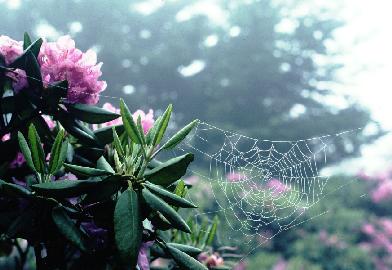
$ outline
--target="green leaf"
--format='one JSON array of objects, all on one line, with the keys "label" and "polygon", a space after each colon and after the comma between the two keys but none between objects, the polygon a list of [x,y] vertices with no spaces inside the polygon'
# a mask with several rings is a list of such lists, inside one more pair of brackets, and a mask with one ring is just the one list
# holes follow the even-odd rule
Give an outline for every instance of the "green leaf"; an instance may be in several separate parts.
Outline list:
[{"label": "green leaf", "polygon": [[32,42],[31,43],[31,39],[27,32],[24,33],[23,49],[24,50],[25,50],[30,46]]},{"label": "green leaf", "polygon": [[144,178],[149,181],[155,184],[163,186],[167,186],[171,184],[182,177],[186,172],[188,166],[194,159],[193,154],[189,153],[188,154],[174,158],[162,163],[158,166],[151,170],[146,171],[144,174]]},{"label": "green leaf", "polygon": [[62,81],[54,82],[47,87],[45,93],[45,101],[51,105],[51,106],[56,107],[59,103],[61,98],[65,98],[67,97],[68,89],[68,81],[64,80]]},{"label": "green leaf", "polygon": [[[63,155],[61,154],[66,155],[66,151],[68,149],[65,149],[65,154],[61,152],[63,151],[62,150],[64,135],[65,133],[63,129],[60,129],[60,130],[57,135],[51,149],[49,164],[49,168],[48,170],[50,174],[54,174],[62,164],[59,164],[59,160],[61,163],[61,160],[64,161],[65,157],[64,155],[64,159],[60,156]],[[69,146],[67,142],[63,144],[67,146]]]},{"label": "green leaf", "polygon": [[56,117],[60,122],[65,129],[67,131],[81,142],[90,145],[97,145],[96,139],[94,132],[74,118],[70,113],[62,109],[56,113]]},{"label": "green leaf", "polygon": [[208,234],[207,240],[204,244],[204,245],[211,246],[215,237],[215,235],[217,231],[218,222],[220,221],[218,219],[215,215],[213,222],[212,226],[211,226],[209,231]]},{"label": "green leaf", "polygon": [[17,58],[15,60],[13,63],[11,63],[10,67],[15,68],[25,69],[26,61],[28,57],[28,54],[32,54],[33,57],[37,58],[39,54],[41,46],[43,42],[42,38],[39,38],[31,44],[25,49],[23,54]]},{"label": "green leaf", "polygon": [[75,117],[87,123],[96,124],[98,124],[108,122],[118,118],[120,115],[116,113],[111,112],[99,107],[85,104],[71,104],[67,105],[67,107],[70,112],[75,115]]},{"label": "green leaf", "polygon": [[124,158],[125,154],[125,153],[120,140],[118,136],[115,128],[114,127],[112,128],[113,132],[113,143],[116,150],[118,154],[121,158]]},{"label": "green leaf", "polygon": [[143,233],[142,218],[139,202],[138,195],[133,189],[128,189],[122,193],[117,201],[114,213],[114,220],[115,242],[120,255],[120,257],[124,265],[129,268],[134,269],[136,266]]},{"label": "green leaf", "polygon": [[29,197],[31,194],[31,192],[25,188],[21,186],[3,181],[4,180],[0,180],[0,195],[4,196],[4,195],[12,197]]},{"label": "green leaf", "polygon": [[28,77],[27,78],[30,87],[41,89],[43,88],[43,84],[42,80],[40,67],[37,60],[32,51],[27,51],[26,56],[26,63],[25,70]]},{"label": "green leaf", "polygon": [[104,170],[110,173],[115,174],[115,172],[111,166],[106,159],[102,156],[98,159],[97,164],[97,168],[103,170]]},{"label": "green leaf", "polygon": [[39,58],[38,57],[42,43],[43,43],[43,39],[41,38],[38,39],[29,45],[25,50],[26,51],[31,51],[32,53],[35,57],[35,58]]},{"label": "green leaf", "polygon": [[154,131],[155,133],[153,137],[152,144],[154,146],[158,145],[161,141],[165,133],[171,116],[172,110],[172,105],[170,104],[165,111],[162,117],[159,122],[157,121],[156,125],[157,125],[156,129]]},{"label": "green leaf", "polygon": [[141,116],[139,115],[137,119],[137,124],[138,132],[139,132],[142,143],[144,145],[146,144],[144,132],[141,121]]},{"label": "green leaf", "polygon": [[30,149],[26,140],[22,133],[18,131],[18,138],[20,149],[25,159],[28,166],[34,171],[36,171],[36,169],[33,162]]},{"label": "green leaf", "polygon": [[173,227],[183,231],[189,233],[191,232],[189,227],[179,214],[169,205],[164,201],[163,200],[152,193],[146,188],[145,187],[142,191],[142,193],[143,197],[147,204],[153,209],[160,212],[171,224]]},{"label": "green leaf", "polygon": [[192,257],[176,248],[170,245],[166,245],[166,250],[180,267],[181,269],[198,270],[208,270],[208,268]]},{"label": "green leaf", "polygon": [[79,229],[69,217],[66,213],[63,208],[58,206],[59,207],[54,207],[52,210],[52,218],[58,229],[63,236],[76,246],[82,251],[84,252],[88,252],[88,244],[86,239],[86,235]]},{"label": "green leaf", "polygon": [[176,243],[167,243],[167,245],[177,249],[193,257],[195,257],[199,255],[202,251],[201,249],[192,246]]},{"label": "green leaf", "polygon": [[29,127],[28,133],[29,143],[31,151],[32,161],[33,159],[34,166],[38,172],[43,173],[45,173],[45,167],[46,167],[44,150],[43,150],[40,138],[33,124],[32,123]]},{"label": "green leaf", "polygon": [[152,226],[153,225],[158,229],[163,231],[171,229],[171,225],[170,223],[161,213],[157,212],[156,213],[151,219]]},{"label": "green leaf", "polygon": [[36,184],[31,186],[33,190],[39,194],[47,196],[51,196],[61,198],[66,198],[79,196],[87,193],[95,187],[101,183],[101,180],[58,180],[56,181],[48,182]]},{"label": "green leaf", "polygon": [[199,120],[195,120],[193,121],[180,130],[172,137],[162,146],[162,149],[171,149],[173,148],[186,138],[186,137],[199,122]]},{"label": "green leaf", "polygon": [[65,163],[64,162],[64,167],[69,171],[77,175],[88,177],[100,176],[111,175],[112,173],[105,170],[88,167],[85,167],[71,164]]},{"label": "green leaf", "polygon": [[153,193],[161,198],[168,203],[174,206],[176,206],[184,208],[197,208],[197,206],[187,200],[160,187],[156,185],[149,183],[144,183],[145,186]]},{"label": "green leaf", "polygon": [[101,128],[94,131],[94,133],[99,142],[103,145],[108,144],[113,142],[113,133],[112,129],[115,128],[117,133],[118,134],[122,134],[124,131],[125,130],[123,125],[118,125],[114,126],[110,126]]},{"label": "green leaf", "polygon": [[106,178],[101,181],[88,192],[87,196],[83,199],[83,203],[87,204],[94,203],[108,199],[111,196],[120,190],[124,185],[125,181],[122,181],[122,176],[117,175],[113,175]]},{"label": "green leaf", "polygon": [[120,110],[123,122],[124,127],[129,137],[133,142],[138,144],[142,144],[142,140],[139,133],[138,129],[133,120],[133,118],[127,106],[121,98],[120,103]]}]

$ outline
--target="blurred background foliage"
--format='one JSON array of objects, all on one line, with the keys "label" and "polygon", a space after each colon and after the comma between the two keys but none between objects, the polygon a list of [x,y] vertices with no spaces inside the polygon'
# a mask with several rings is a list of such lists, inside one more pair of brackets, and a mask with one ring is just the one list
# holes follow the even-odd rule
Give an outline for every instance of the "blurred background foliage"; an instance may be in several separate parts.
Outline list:
[{"label": "blurred background foliage", "polygon": [[[293,140],[341,132],[346,130],[372,126],[373,132],[364,132],[335,142],[331,160],[335,162],[359,154],[362,145],[371,143],[383,134],[380,125],[372,119],[370,112],[352,97],[336,90],[339,83],[336,73],[345,65],[339,59],[339,53],[330,49],[334,46],[334,32],[345,24],[333,10],[316,6],[313,1],[277,0],[217,0],[213,1],[191,0],[182,1],[68,0],[2,0],[0,6],[0,33],[15,38],[21,37],[25,31],[52,39],[67,33],[75,38],[78,47],[85,49],[92,48],[98,52],[98,60],[103,62],[103,77],[109,85],[100,100],[116,104],[122,96],[131,108],[152,109],[159,115],[169,102],[175,104],[175,123],[180,126],[196,118],[222,128],[257,138],[277,140]],[[374,182],[358,181],[346,176],[335,176],[328,186],[328,198],[316,205],[304,218],[303,224],[262,244],[255,238],[249,243],[234,242],[244,253],[255,247],[237,269],[312,269],[388,269],[388,250],[374,239],[372,234],[364,234],[362,225],[377,224],[378,219],[391,217],[392,211],[386,207],[389,197],[381,202],[370,199]],[[392,235],[392,230],[378,236],[387,241]],[[221,237],[218,245],[234,245]],[[206,195],[205,189],[199,181],[200,196]],[[213,208],[213,201],[206,201],[205,209]],[[229,230],[221,221],[219,230]],[[307,6],[307,12],[297,12]],[[210,146],[215,145],[212,138]]]}]

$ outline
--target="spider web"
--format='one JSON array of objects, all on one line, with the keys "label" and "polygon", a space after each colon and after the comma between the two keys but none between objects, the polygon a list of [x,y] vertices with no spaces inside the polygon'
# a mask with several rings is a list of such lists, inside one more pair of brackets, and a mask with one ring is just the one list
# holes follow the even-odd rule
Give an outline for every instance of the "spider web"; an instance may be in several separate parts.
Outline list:
[{"label": "spider web", "polygon": [[324,197],[324,188],[328,184],[329,176],[320,169],[327,164],[327,156],[330,150],[331,140],[338,138],[350,131],[302,140],[290,141],[276,141],[255,139],[239,134],[223,130],[202,121],[180,146],[180,151],[196,153],[197,167],[202,169],[191,169],[192,173],[197,176],[209,186],[203,190],[204,201],[213,200],[215,205],[203,213],[197,213],[196,216],[207,215],[211,217],[217,214],[224,217],[225,225],[238,234],[225,236],[232,241],[249,242],[257,237],[259,242],[268,241],[278,234],[307,221],[304,214]]}]

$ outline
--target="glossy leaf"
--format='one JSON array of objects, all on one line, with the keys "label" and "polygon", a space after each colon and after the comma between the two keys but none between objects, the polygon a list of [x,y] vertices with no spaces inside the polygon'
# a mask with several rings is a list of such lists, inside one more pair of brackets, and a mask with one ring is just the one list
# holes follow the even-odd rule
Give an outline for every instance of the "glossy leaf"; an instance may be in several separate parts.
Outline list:
[{"label": "glossy leaf", "polygon": [[122,134],[125,130],[123,125],[118,125],[114,126],[110,126],[101,128],[94,131],[94,133],[99,142],[104,145],[107,144],[112,143],[113,141],[113,133],[112,129],[115,128],[117,133],[118,134]]},{"label": "glossy leaf", "polygon": [[31,43],[31,39],[27,32],[25,32],[24,35],[23,46],[23,50],[25,50],[30,46],[32,42]]},{"label": "glossy leaf", "polygon": [[176,206],[184,208],[197,208],[197,206],[187,200],[160,187],[156,185],[149,183],[144,183],[145,186],[153,193],[161,198],[168,203],[174,206]]},{"label": "glossy leaf", "polygon": [[67,105],[68,110],[77,118],[84,122],[94,124],[98,124],[108,122],[118,118],[121,115],[106,110],[102,108],[95,106],[84,104],[69,104],[71,105]]},{"label": "glossy leaf", "polygon": [[181,269],[198,270],[208,270],[208,268],[192,257],[176,248],[170,245],[167,245],[165,249],[167,250],[167,251],[175,261],[180,267]]},{"label": "glossy leaf", "polygon": [[133,142],[138,144],[142,144],[142,140],[137,127],[129,110],[127,106],[121,98],[120,103],[120,110],[123,122],[124,127],[129,137]]},{"label": "glossy leaf", "polygon": [[171,149],[178,145],[179,143],[183,141],[186,137],[193,129],[199,122],[199,120],[195,120],[193,121],[180,130],[165,143],[162,147],[162,149]]},{"label": "glossy leaf", "polygon": [[142,218],[139,203],[138,195],[133,189],[128,189],[122,193],[117,201],[114,213],[114,220],[115,242],[120,255],[120,257],[124,265],[128,268],[134,269],[136,266],[139,250],[141,243],[143,231],[142,222]]},{"label": "glossy leaf", "polygon": [[27,51],[26,56],[26,63],[25,70],[28,77],[27,78],[29,85],[30,86],[35,88],[42,89],[43,88],[43,84],[42,80],[40,67],[37,60],[32,51]]},{"label": "glossy leaf", "polygon": [[153,209],[160,212],[171,224],[173,227],[183,231],[189,233],[191,232],[189,227],[179,214],[169,205],[164,201],[163,200],[152,193],[146,188],[145,187],[142,191],[142,193],[143,197],[147,204]]},{"label": "glossy leaf", "polygon": [[105,170],[88,167],[85,167],[71,164],[65,163],[64,162],[64,167],[69,171],[77,175],[88,177],[100,176],[111,175],[112,173]]},{"label": "glossy leaf", "polygon": [[31,192],[27,189],[19,185],[14,184],[6,182],[2,180],[0,180],[0,195],[4,196],[17,197],[29,197],[31,194]]},{"label": "glossy leaf", "polygon": [[15,61],[10,64],[10,67],[15,68],[25,69],[26,60],[27,60],[29,54],[31,53],[33,57],[37,58],[39,54],[41,46],[43,42],[43,38],[39,38],[28,46],[25,50],[24,48],[24,52],[22,55],[15,59]]},{"label": "glossy leaf", "polygon": [[104,170],[110,173],[114,174],[115,172],[111,166],[106,159],[102,156],[98,159],[97,164],[97,168],[103,170]]},{"label": "glossy leaf", "polygon": [[192,246],[176,243],[167,243],[167,245],[177,249],[193,257],[195,257],[199,255],[202,251],[201,249]]},{"label": "glossy leaf", "polygon": [[112,128],[113,134],[113,143],[116,150],[118,154],[121,158],[124,158],[125,153],[120,140],[118,136],[115,128],[114,127]]},{"label": "glossy leaf", "polygon": [[18,132],[18,140],[20,149],[25,159],[28,166],[34,171],[36,171],[32,158],[30,149],[26,140],[21,132]]},{"label": "glossy leaf", "polygon": [[154,129],[153,139],[152,140],[152,145],[154,146],[158,145],[161,141],[165,133],[171,116],[172,110],[172,105],[170,104],[165,111],[162,117],[159,122],[156,123],[156,129]]},{"label": "glossy leaf", "polygon": [[52,210],[52,218],[58,229],[63,236],[76,246],[82,251],[84,252],[88,252],[88,244],[86,238],[86,236],[82,232],[74,223],[69,217],[66,213],[62,207],[54,207]]},{"label": "glossy leaf", "polygon": [[97,184],[97,185],[90,189],[87,195],[83,200],[83,202],[87,204],[96,202],[108,199],[111,196],[119,191],[124,185],[125,181],[122,181],[122,177],[117,175],[113,175],[104,179]]},{"label": "glossy leaf", "polygon": [[58,133],[52,146],[50,156],[48,172],[51,174],[55,173],[62,165],[62,163],[65,159],[65,155],[66,157],[68,142],[64,143],[65,147],[66,147],[63,152],[62,150],[64,135],[65,134],[63,129],[61,129]]},{"label": "glossy leaf", "polygon": [[34,164],[34,166],[38,172],[43,173],[45,172],[45,167],[46,167],[44,150],[43,150],[40,138],[33,124],[30,124],[28,132],[29,144],[31,152],[32,160]]},{"label": "glossy leaf", "polygon": [[151,182],[151,183],[163,186],[168,186],[185,175],[187,168],[194,159],[193,154],[188,153],[188,154],[174,158],[162,163],[153,169],[146,171],[144,175],[145,179]]},{"label": "glossy leaf", "polygon": [[95,187],[100,184],[101,180],[59,180],[55,181],[47,182],[32,185],[32,189],[39,194],[47,196],[59,197],[64,198],[75,197],[80,195],[85,194]]}]

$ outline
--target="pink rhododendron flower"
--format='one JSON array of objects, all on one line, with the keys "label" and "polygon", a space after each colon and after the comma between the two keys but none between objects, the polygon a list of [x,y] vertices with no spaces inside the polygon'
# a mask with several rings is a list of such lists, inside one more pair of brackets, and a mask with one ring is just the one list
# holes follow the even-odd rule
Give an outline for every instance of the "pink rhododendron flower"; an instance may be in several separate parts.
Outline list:
[{"label": "pink rhododendron flower", "polygon": [[[23,53],[23,42],[13,40],[7,36],[2,35],[0,38],[0,55],[4,58],[6,65],[10,64],[18,57]],[[12,79],[13,83],[13,87],[15,91],[19,91],[28,85],[25,71],[20,69],[16,69],[5,74]]]},{"label": "pink rhododendron flower", "polygon": [[42,44],[38,60],[41,67],[41,72],[44,79],[44,84],[47,85],[62,80],[67,80],[69,84],[68,97],[67,95],[68,102],[75,103],[96,104],[99,99],[99,93],[105,90],[106,86],[106,81],[100,81],[99,78],[102,75],[101,70],[102,63],[97,63],[97,57],[95,51],[89,50],[84,53],[75,47],[75,42],[68,36],[62,36],[55,42],[45,42]]},{"label": "pink rhododendron flower", "polygon": [[153,111],[151,108],[147,114],[143,111],[141,110],[137,110],[133,115],[134,122],[137,123],[137,122],[139,115],[141,119],[141,123],[144,133],[146,134],[152,127],[154,123],[153,115]]},{"label": "pink rhododendron flower", "polygon": [[226,175],[226,179],[230,181],[231,182],[235,182],[243,180],[246,180],[247,178],[245,174],[241,172],[233,172],[235,171],[231,172],[227,174]]},{"label": "pink rhododendron flower", "polygon": [[[120,114],[120,109],[117,108],[110,103],[107,102],[103,104],[103,109],[105,109],[111,112],[115,113]],[[113,120],[102,124],[102,126],[111,126],[118,125],[122,124],[122,118],[120,117],[118,118]]]},{"label": "pink rhododendron flower", "polygon": [[50,130],[51,128],[51,130],[55,128],[56,124],[56,123],[50,116],[46,115],[42,115],[42,116],[49,128]]},{"label": "pink rhododendron flower", "polygon": [[[143,111],[142,110],[138,110],[132,115],[135,122],[136,123],[139,116],[140,116],[141,120],[142,127],[145,134],[151,129],[155,121],[154,118],[153,111],[151,108],[147,114]],[[103,108],[111,112],[115,113],[120,114],[120,110],[109,103],[104,103]],[[110,126],[118,125],[122,124],[122,120],[120,116],[119,118],[113,120],[102,124],[103,127]]]},{"label": "pink rhododendron flower", "polygon": [[200,254],[199,253],[198,260],[204,264],[208,267],[215,267],[224,265],[224,261],[222,257],[220,257],[218,253],[215,253],[211,255],[209,255],[205,252],[204,252]]},{"label": "pink rhododendron flower", "polygon": [[375,227],[371,224],[367,223],[366,225],[365,223],[362,227],[362,230],[365,234],[372,235],[374,234],[376,230],[375,231]]},{"label": "pink rhododendron flower", "polygon": [[392,181],[385,181],[381,183],[380,184],[371,194],[372,200],[377,203],[383,201],[392,197]]},{"label": "pink rhododendron flower", "polygon": [[274,194],[278,194],[287,192],[290,188],[279,180],[275,178],[273,178],[267,183],[267,187],[271,189]]},{"label": "pink rhododendron flower", "polygon": [[272,270],[286,270],[288,266],[287,262],[283,259],[282,258],[278,260],[273,267]]},{"label": "pink rhododendron flower", "polygon": [[5,142],[5,141],[9,140],[11,136],[10,137],[10,133],[8,133],[4,135],[1,139],[1,141]]},{"label": "pink rhododendron flower", "polygon": [[3,57],[5,61],[5,62],[8,66],[11,63],[19,56],[23,53],[23,42],[16,41],[12,39],[7,36],[1,35],[0,38],[0,53]]}]

